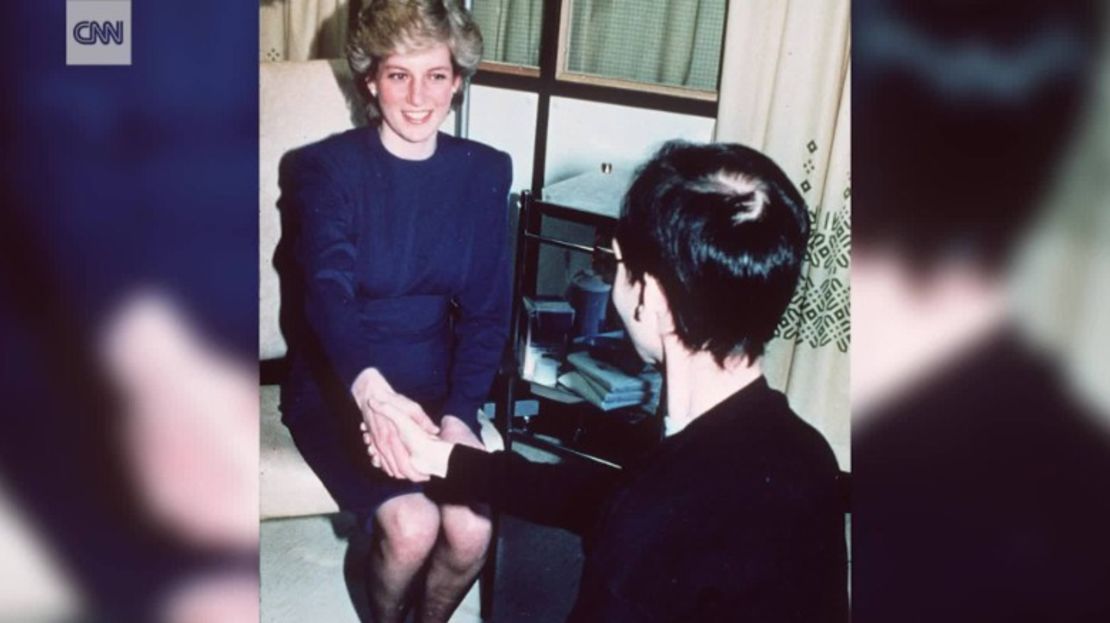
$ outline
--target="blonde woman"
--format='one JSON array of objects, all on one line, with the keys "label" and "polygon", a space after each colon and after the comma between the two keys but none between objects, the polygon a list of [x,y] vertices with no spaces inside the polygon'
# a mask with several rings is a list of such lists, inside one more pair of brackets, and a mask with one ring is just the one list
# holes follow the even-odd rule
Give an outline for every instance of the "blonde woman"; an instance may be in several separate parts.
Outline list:
[{"label": "blonde woman", "polygon": [[[290,223],[291,277],[287,282],[286,334],[290,337],[290,370],[282,392],[283,417],[303,455],[342,507],[356,512],[373,540],[369,564],[369,594],[375,622],[401,621],[409,605],[405,595],[417,594],[417,621],[446,621],[481,569],[490,537],[490,523],[482,507],[435,502],[410,480],[415,472],[391,422],[366,407],[368,396],[398,393],[420,405],[419,426],[446,441],[479,447],[477,412],[487,395],[507,336],[510,272],[507,250],[507,198],[511,175],[510,157],[485,145],[440,133],[438,128],[461,97],[463,84],[474,72],[481,54],[481,36],[470,15],[452,0],[373,0],[361,11],[349,45],[349,62],[366,102],[371,123],[293,152],[281,163],[282,207]],[[362,422],[384,470],[368,467],[359,439]]]}]

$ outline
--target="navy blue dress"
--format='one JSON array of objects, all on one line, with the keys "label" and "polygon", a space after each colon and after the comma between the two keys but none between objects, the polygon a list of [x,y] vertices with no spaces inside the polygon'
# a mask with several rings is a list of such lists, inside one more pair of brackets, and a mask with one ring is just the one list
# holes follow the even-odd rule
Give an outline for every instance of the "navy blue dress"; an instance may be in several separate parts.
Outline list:
[{"label": "navy blue dress", "polygon": [[391,479],[370,465],[358,428],[361,418],[348,389],[366,367],[377,367],[395,390],[417,401],[437,421],[445,414],[455,415],[478,433],[477,412],[487,396],[507,339],[510,303],[510,270],[507,222],[511,161],[508,155],[479,143],[439,133],[435,154],[423,161],[397,159],[383,147],[376,127],[354,129],[291,152],[282,161],[280,175],[283,239],[275,261],[282,276],[282,323],[289,347],[289,370],[282,387],[282,415],[300,451],[342,508],[358,512],[366,521],[386,498],[419,490],[420,486]]}]

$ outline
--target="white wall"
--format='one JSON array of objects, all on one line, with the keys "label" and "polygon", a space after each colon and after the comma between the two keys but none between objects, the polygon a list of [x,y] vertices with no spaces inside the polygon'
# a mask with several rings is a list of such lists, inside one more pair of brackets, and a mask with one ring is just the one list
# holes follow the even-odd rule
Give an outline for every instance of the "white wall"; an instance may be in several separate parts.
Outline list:
[{"label": "white wall", "polygon": [[535,140],[535,128],[538,100],[538,94],[511,90],[472,85],[468,93],[470,110],[468,134],[471,139],[485,143],[510,154],[513,162],[513,180],[511,188],[514,192],[530,187],[533,171],[533,155]]},{"label": "white wall", "polygon": [[[715,119],[565,98],[553,97],[551,103],[544,183],[551,184],[586,171],[595,170],[603,162],[634,166],[644,161],[665,141],[678,138],[705,143],[712,139]],[[529,188],[533,171],[533,154],[538,96],[532,93],[474,85],[470,89],[469,137],[507,152],[512,156],[514,165],[513,191]]]},{"label": "white wall", "polygon": [[668,140],[679,138],[700,142],[711,141],[715,119],[565,98],[556,97],[551,99],[551,107],[545,173],[545,184],[551,184],[586,171],[596,170],[602,162],[635,166],[649,158],[656,149]]}]

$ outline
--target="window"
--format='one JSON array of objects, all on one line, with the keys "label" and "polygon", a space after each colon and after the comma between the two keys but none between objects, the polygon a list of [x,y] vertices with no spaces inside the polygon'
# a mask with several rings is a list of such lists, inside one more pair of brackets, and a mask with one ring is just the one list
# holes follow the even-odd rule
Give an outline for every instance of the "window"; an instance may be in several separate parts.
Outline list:
[{"label": "window", "polygon": [[[545,0],[472,0],[472,11],[482,29],[486,43],[484,71],[539,77],[545,68],[558,81],[604,86],[715,101],[727,4],[726,0],[548,0],[547,15],[556,16],[547,27],[553,30],[544,38]],[[554,48],[552,67],[543,68],[547,44]]]},{"label": "window", "polygon": [[563,12],[564,62],[560,63],[560,77],[564,79],[584,79],[588,76],[617,81],[627,81],[688,89],[716,96],[725,14],[725,0],[572,0]]},{"label": "window", "polygon": [[543,10],[543,0],[473,0],[472,14],[480,26],[484,40],[484,57],[487,62],[505,66],[502,70],[508,70],[508,66],[519,66],[525,68],[538,68]]},{"label": "window", "polygon": [[728,0],[471,0],[467,3],[482,30],[485,43],[484,60],[472,82],[477,85],[538,94],[533,152],[532,191],[538,194],[544,185],[552,99],[605,103],[712,119],[717,117],[717,92]]}]

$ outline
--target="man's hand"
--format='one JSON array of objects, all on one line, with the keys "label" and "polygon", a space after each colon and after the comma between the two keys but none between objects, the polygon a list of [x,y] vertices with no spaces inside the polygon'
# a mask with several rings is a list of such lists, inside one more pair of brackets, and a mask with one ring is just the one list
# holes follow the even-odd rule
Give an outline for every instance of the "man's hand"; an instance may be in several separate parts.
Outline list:
[{"label": "man's hand", "polygon": [[[405,412],[403,403],[395,401],[389,402],[381,402],[371,399],[371,407],[375,414],[394,424],[400,439],[407,452],[411,465],[419,474],[419,478],[408,478],[416,482],[427,480],[429,475],[446,476],[448,459],[454,444],[435,435],[417,425]],[[368,425],[363,424],[363,440],[366,445],[372,461],[375,466],[383,465],[384,461],[372,444]]]},{"label": "man's hand", "polygon": [[479,437],[473,433],[471,429],[464,423],[462,419],[450,414],[445,414],[442,419],[441,428],[439,438],[445,441],[469,446],[484,451],[488,451]]},{"label": "man's hand", "polygon": [[402,442],[395,422],[382,413],[382,405],[388,405],[392,413],[430,435],[438,434],[439,429],[418,404],[404,396],[395,392],[376,368],[366,368],[356,379],[350,389],[363,418],[364,439],[376,465],[392,477],[407,479],[416,482],[427,480],[427,475],[413,468],[408,451]]}]

